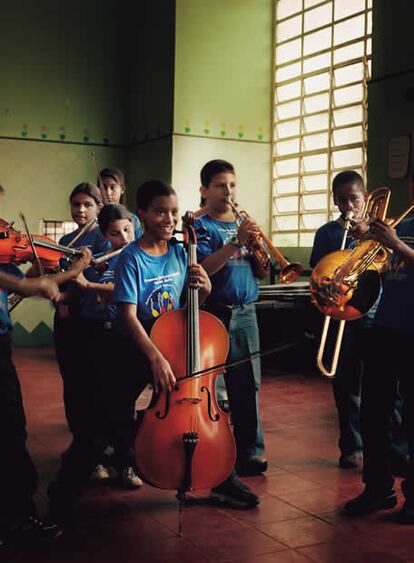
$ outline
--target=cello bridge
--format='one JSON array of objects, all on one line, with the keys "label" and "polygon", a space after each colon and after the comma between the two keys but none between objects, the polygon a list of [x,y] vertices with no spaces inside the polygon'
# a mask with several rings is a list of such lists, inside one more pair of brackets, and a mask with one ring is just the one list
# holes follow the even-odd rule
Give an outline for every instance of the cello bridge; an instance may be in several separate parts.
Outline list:
[{"label": "cello bridge", "polygon": [[178,398],[177,403],[182,404],[186,403],[197,404],[201,402],[202,400],[201,398],[185,397],[181,398],[183,399],[179,399]]}]

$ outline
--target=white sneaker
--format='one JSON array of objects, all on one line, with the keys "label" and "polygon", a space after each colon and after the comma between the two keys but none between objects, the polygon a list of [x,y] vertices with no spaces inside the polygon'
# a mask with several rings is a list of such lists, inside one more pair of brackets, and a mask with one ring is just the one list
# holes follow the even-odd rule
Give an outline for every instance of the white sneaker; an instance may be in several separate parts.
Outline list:
[{"label": "white sneaker", "polygon": [[90,478],[91,481],[101,481],[108,480],[110,477],[109,473],[106,467],[101,464],[98,464],[95,468],[93,472],[91,473]]},{"label": "white sneaker", "polygon": [[127,467],[122,470],[119,475],[119,480],[122,487],[128,489],[140,488],[143,484],[142,480],[138,477],[132,467]]}]

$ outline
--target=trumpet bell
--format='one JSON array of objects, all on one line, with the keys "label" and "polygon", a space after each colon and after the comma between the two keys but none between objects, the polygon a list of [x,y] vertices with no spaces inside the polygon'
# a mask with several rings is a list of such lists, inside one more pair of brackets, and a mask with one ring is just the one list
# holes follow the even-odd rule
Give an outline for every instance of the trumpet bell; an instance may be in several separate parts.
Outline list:
[{"label": "trumpet bell", "polygon": [[289,284],[295,281],[302,274],[303,268],[302,264],[298,263],[289,263],[281,269],[278,275],[278,279],[279,283],[284,284]]},{"label": "trumpet bell", "polygon": [[324,314],[338,320],[355,320],[363,316],[370,310],[377,300],[381,289],[380,277],[374,263],[361,274],[343,279],[341,283],[335,283],[335,276],[339,269],[348,258],[353,250],[341,250],[329,254],[320,261],[312,272],[310,284],[311,299],[315,306]]}]

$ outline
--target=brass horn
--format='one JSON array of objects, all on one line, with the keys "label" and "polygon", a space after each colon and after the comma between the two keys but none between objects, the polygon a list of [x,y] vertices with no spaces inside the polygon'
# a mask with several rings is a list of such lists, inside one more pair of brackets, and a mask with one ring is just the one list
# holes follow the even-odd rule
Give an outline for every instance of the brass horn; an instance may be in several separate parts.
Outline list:
[{"label": "brass horn", "polygon": [[[385,257],[390,252],[380,243],[371,239],[362,240],[353,250],[341,250],[328,254],[317,265],[311,274],[310,288],[312,300],[316,307],[326,315],[338,320],[354,320],[366,314],[376,301],[381,287],[378,271],[384,265]],[[414,204],[410,207],[396,219],[387,219],[386,215],[390,196],[390,188],[378,188],[369,194],[365,208],[366,214],[371,213],[369,220],[381,219],[393,227],[397,226],[414,208]]]},{"label": "brass horn", "polygon": [[[281,269],[278,275],[279,283],[285,284],[289,284],[296,280],[301,274],[303,270],[303,266],[299,263],[289,263],[277,248],[272,244],[270,240],[260,228],[258,237],[251,237],[247,243],[246,246],[256,258],[265,271],[269,270],[270,266],[277,263]],[[225,198],[226,203],[230,206],[236,218],[236,221],[240,224],[243,220],[250,216],[244,211],[239,211],[238,205],[229,198]]]}]

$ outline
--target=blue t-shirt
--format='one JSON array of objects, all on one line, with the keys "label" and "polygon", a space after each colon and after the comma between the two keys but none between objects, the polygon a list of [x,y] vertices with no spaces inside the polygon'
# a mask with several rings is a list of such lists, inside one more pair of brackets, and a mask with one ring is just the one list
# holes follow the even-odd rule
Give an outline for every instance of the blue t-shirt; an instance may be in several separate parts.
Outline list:
[{"label": "blue t-shirt", "polygon": [[[0,287],[0,333],[1,335],[5,334],[12,329],[12,324],[10,316],[8,310],[8,290]],[[0,265],[0,271],[20,278],[24,277],[22,272],[15,265],[9,264]]]},{"label": "blue t-shirt", "polygon": [[[90,249],[93,255],[97,255],[111,251],[111,244],[102,234],[98,226],[97,226],[82,235],[72,246],[75,248],[86,247]],[[59,241],[59,245],[68,246],[78,233],[79,229],[76,230],[63,236]]]},{"label": "blue t-shirt", "polygon": [[125,248],[120,255],[115,272],[115,286],[112,298],[113,303],[128,303],[137,305],[137,316],[147,329],[161,314],[180,307],[180,300],[186,280],[187,270],[187,255],[180,244],[169,244],[167,253],[161,256],[153,256],[148,254],[134,241]]},{"label": "blue t-shirt", "polygon": [[135,236],[135,240],[137,240],[142,236],[143,232],[142,226],[140,221],[136,214],[130,212],[132,219],[134,230]]},{"label": "blue t-shirt", "polygon": [[[391,262],[391,271],[386,274],[384,279],[382,296],[378,308],[376,319],[376,324],[387,327],[405,331],[414,331],[414,266],[405,265],[404,262],[398,254],[394,253]],[[414,217],[401,222],[397,227],[397,234],[402,241],[412,248],[414,248]]]},{"label": "blue t-shirt", "polygon": [[[105,239],[98,226],[95,226],[94,228],[88,231],[78,238],[72,246],[74,248],[86,247],[90,249],[93,256],[98,256],[110,252],[112,247],[109,241]],[[66,311],[65,316],[69,315],[74,316],[79,314],[79,304],[82,297],[82,293],[79,287],[74,282],[69,282],[62,285],[60,289],[70,294],[70,304],[68,309],[61,305],[58,305],[57,310],[61,311],[63,307]],[[59,241],[59,245],[68,246],[77,235],[80,229],[76,229],[76,230],[63,236]],[[60,263],[64,270],[67,263],[63,258]]]},{"label": "blue t-shirt", "polygon": [[[309,262],[311,268],[314,268],[321,259],[326,255],[332,252],[340,250],[344,233],[344,223],[339,219],[337,220],[328,222],[322,226],[316,231],[311,256]],[[345,249],[355,248],[355,241],[352,235],[348,235],[346,240]]]},{"label": "blue t-shirt", "polygon": [[[212,290],[207,302],[229,305],[237,305],[251,303],[258,299],[259,289],[258,281],[254,275],[252,265],[253,256],[248,252],[246,248],[242,247],[232,256],[220,270],[211,276]],[[197,258],[200,263],[208,256],[221,248],[228,243],[231,238],[237,235],[237,226],[235,222],[221,221],[204,215],[196,220],[195,225],[197,236]]]},{"label": "blue t-shirt", "polygon": [[[80,314],[82,318],[95,320],[110,321],[114,320],[116,316],[116,305],[106,298],[102,299],[96,291],[83,291],[83,294],[81,302]],[[101,273],[91,266],[84,271],[84,275],[87,280],[96,283],[103,284],[114,283],[115,275],[115,269],[120,255],[119,254],[108,259],[108,266],[106,270]]]}]

